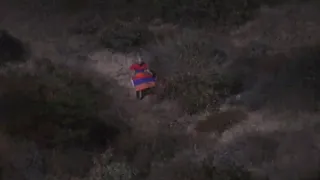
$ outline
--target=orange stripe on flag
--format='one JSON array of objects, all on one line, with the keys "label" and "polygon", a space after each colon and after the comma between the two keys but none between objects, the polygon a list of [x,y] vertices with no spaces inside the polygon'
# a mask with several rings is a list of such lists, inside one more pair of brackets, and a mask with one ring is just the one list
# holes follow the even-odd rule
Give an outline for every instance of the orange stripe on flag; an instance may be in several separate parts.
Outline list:
[{"label": "orange stripe on flag", "polygon": [[148,73],[138,73],[132,78],[134,79],[147,78],[152,77],[152,75]]}]

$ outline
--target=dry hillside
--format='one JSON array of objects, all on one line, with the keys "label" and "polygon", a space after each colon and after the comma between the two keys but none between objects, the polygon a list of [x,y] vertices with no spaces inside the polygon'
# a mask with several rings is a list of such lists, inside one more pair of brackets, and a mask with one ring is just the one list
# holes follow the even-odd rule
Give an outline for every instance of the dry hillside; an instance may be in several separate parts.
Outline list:
[{"label": "dry hillside", "polygon": [[[320,156],[319,103],[320,79],[320,4],[316,1],[284,0],[280,1],[226,0],[179,1],[157,0],[79,1],[5,0],[0,2],[0,180],[155,180],[159,179],[174,180],[209,180],[268,179],[272,180],[319,179]],[[138,53],[156,71],[163,83],[156,97],[149,97],[142,101],[136,101],[131,85],[129,67]]]}]

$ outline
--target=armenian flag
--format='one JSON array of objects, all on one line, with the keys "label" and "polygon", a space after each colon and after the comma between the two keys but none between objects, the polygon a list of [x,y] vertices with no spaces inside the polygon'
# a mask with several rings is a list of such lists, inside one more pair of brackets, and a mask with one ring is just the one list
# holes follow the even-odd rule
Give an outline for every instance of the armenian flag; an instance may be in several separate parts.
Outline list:
[{"label": "armenian flag", "polygon": [[132,78],[132,83],[136,90],[136,91],[140,91],[145,89],[155,87],[155,79],[152,74],[149,73],[142,70],[137,70],[136,69],[135,74]]}]

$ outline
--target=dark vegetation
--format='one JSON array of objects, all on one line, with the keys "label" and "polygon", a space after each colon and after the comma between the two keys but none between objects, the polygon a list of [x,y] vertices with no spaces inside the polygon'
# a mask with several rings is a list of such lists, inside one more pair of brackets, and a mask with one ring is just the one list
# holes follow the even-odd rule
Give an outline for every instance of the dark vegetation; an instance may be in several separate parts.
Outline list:
[{"label": "dark vegetation", "polygon": [[[91,150],[104,149],[120,132],[119,128],[113,125],[104,124],[104,117],[100,117],[99,114],[102,110],[110,109],[112,104],[112,97],[94,86],[91,80],[85,77],[80,73],[67,68],[62,65],[55,66],[48,60],[42,59],[34,66],[38,73],[26,72],[7,71],[1,75],[2,85],[1,90],[1,127],[2,131],[7,133],[14,137],[26,138],[35,142],[44,148],[56,148],[77,147]],[[108,117],[110,123],[121,121],[115,114],[109,113]]]},{"label": "dark vegetation", "polygon": [[138,22],[130,22],[126,23],[114,23],[113,28],[109,28],[102,33],[101,38],[101,43],[104,47],[112,49],[116,51],[125,52],[133,52],[139,50],[139,47],[142,47],[149,43],[153,36],[152,32],[151,32],[147,29],[146,25],[142,25]]},{"label": "dark vegetation", "polygon": [[[153,49],[149,50],[155,54],[150,64],[151,68],[158,72],[160,77],[165,79],[166,87],[163,92],[162,96],[165,98],[178,100],[186,112],[193,114],[200,112],[204,110],[215,111],[219,109],[220,104],[224,102],[227,97],[237,94],[242,90],[242,81],[236,77],[222,71],[221,71],[226,64],[230,62],[230,59],[225,52],[217,47],[214,41],[210,36],[202,37],[191,37],[195,34],[190,34],[186,33],[185,37],[178,36],[176,41],[171,41],[164,44],[165,48]],[[178,43],[178,39],[182,39],[182,42]],[[173,51],[166,52],[168,49]],[[173,58],[176,61],[172,61]]]},{"label": "dark vegetation", "polygon": [[13,36],[7,31],[5,30],[1,30],[0,33],[0,55],[1,65],[5,64],[3,63],[11,62],[24,61],[27,57],[28,52],[27,49],[26,45],[21,42],[20,40]]},{"label": "dark vegetation", "polygon": [[[256,110],[266,105],[270,108],[280,112],[289,109],[295,111],[317,111],[318,107],[319,78],[319,62],[318,60],[320,51],[319,46],[306,46],[308,47],[294,48],[289,52],[295,58],[290,58],[284,55],[278,56],[279,55],[269,56],[266,55],[262,58],[245,58],[237,61],[229,70],[235,76],[241,77],[242,82],[244,89],[240,94],[242,96],[238,100],[231,100],[231,103],[242,104],[253,110]],[[243,69],[240,72],[239,69]]]},{"label": "dark vegetation", "polygon": [[[146,24],[160,18],[162,23],[172,23],[187,27],[196,28],[209,27],[213,26],[215,31],[226,32],[233,28],[235,28],[252,19],[261,5],[267,5],[272,6],[290,2],[295,2],[295,0],[284,0],[280,1],[268,0],[259,1],[251,0],[203,0],[199,1],[193,0],[180,1],[160,0],[151,1],[147,0],[127,1],[110,2],[102,1],[98,3],[94,1],[90,2],[83,0],[88,6],[88,2],[93,7],[109,7],[106,9],[97,9],[96,11],[101,12],[101,18],[104,17],[103,12],[109,10],[112,17],[116,14],[118,22],[115,21],[109,22],[111,27],[101,34],[101,43],[104,47],[116,50],[117,51],[135,51],[153,40],[152,34],[147,28]],[[96,24],[91,26],[82,26],[75,29],[74,31],[78,33],[90,34],[99,31],[99,28],[104,28],[104,26],[100,27]],[[87,24],[91,24],[90,22],[86,22]]]},{"label": "dark vegetation", "polygon": [[[5,31],[0,31],[0,59],[2,67],[0,73],[0,155],[0,176],[9,177],[2,172],[19,172],[26,168],[19,166],[20,162],[7,161],[1,145],[6,143],[1,138],[7,138],[18,144],[29,143],[39,151],[39,162],[43,163],[39,171],[51,180],[76,178],[85,180],[122,179],[194,179],[204,180],[215,179],[229,180],[252,179],[251,172],[237,164],[232,164],[228,167],[218,167],[212,163],[216,157],[212,152],[203,160],[189,163],[189,155],[179,160],[179,153],[193,146],[186,135],[160,129],[155,135],[141,134],[131,131],[134,127],[127,122],[130,118],[119,113],[119,104],[113,96],[106,91],[113,88],[110,82],[106,82],[93,72],[80,70],[46,59],[29,59],[29,65],[19,66],[6,62],[21,62],[27,59],[28,50],[22,42]],[[102,47],[118,52],[130,53],[143,49],[152,54],[150,64],[167,86],[159,94],[165,99],[175,100],[185,112],[192,115],[206,111],[212,112],[219,111],[220,105],[240,94],[240,98],[236,98],[233,103],[240,104],[255,110],[265,105],[277,111],[282,111],[282,109],[318,111],[320,85],[319,47],[308,47],[293,49],[294,58],[283,64],[278,61],[269,61],[264,64],[264,58],[275,59],[266,55],[263,46],[260,55],[239,57],[231,66],[227,66],[232,59],[223,49],[217,46],[210,34],[199,36],[182,30],[173,37],[163,39],[159,42],[156,35],[148,28],[149,22],[159,17],[162,23],[172,23],[198,31],[202,27],[215,29],[220,32],[225,32],[242,24],[253,18],[258,8],[262,5],[272,6],[293,1],[216,0],[212,1],[205,0],[167,1],[134,0],[122,2],[92,1],[81,1],[76,6],[74,1],[67,1],[60,4],[70,13],[78,13],[83,7],[96,8],[98,14],[111,9],[116,20],[108,23],[108,28],[98,25],[75,28],[69,33],[94,36]],[[248,117],[241,110],[225,113],[219,112],[207,117],[207,121],[198,123],[195,130],[201,132],[216,132],[220,134]],[[24,174],[22,179],[33,179]],[[63,159],[56,158],[55,153]],[[13,151],[7,154],[15,155]],[[103,8],[106,3],[110,6]],[[167,37],[167,33],[161,36]],[[80,155],[76,156],[78,150]],[[95,161],[91,162],[92,157]]]},{"label": "dark vegetation", "polygon": [[[122,3],[123,7],[130,16],[125,17],[119,16],[120,22],[112,24],[112,28],[103,31],[101,35],[101,42],[103,46],[115,51],[126,52],[139,51],[143,48],[155,55],[151,57],[151,66],[165,81],[167,87],[161,95],[166,98],[178,100],[188,113],[193,114],[205,109],[215,110],[219,109],[219,105],[224,102],[226,98],[240,93],[243,89],[243,83],[242,74],[247,72],[238,72],[241,74],[225,73],[218,70],[231,60],[229,56],[221,49],[216,45],[215,40],[208,35],[202,37],[195,34],[184,35],[189,37],[184,37],[180,32],[176,32],[175,37],[170,37],[171,34],[165,30],[164,39],[161,39],[160,46],[150,50],[149,45],[155,42],[159,43],[158,34],[154,34],[148,27],[148,23],[156,18],[160,18],[162,23],[177,23],[181,26],[186,27],[200,28],[204,26],[208,29],[207,21],[216,27],[220,27],[216,31],[222,30],[227,32],[232,29],[252,19],[261,5],[275,6],[284,3],[294,3],[300,1],[275,1],[271,0],[261,1],[234,1],[230,0],[226,1],[195,1],[191,0],[187,1],[141,1],[119,2],[118,7]],[[258,47],[251,53],[257,53],[257,48],[260,53],[259,57],[249,57],[252,61],[256,61],[267,47]],[[125,3],[129,3],[133,8],[125,9]],[[143,10],[143,7],[150,7]],[[163,46],[164,50],[159,50]]]},{"label": "dark vegetation", "polygon": [[[129,132],[129,128],[118,115],[114,108],[112,96],[105,93],[105,89],[109,86],[109,82],[100,81],[98,77],[91,76],[79,70],[71,68],[59,63],[54,63],[48,59],[37,59],[29,63],[32,67],[27,68],[10,65],[3,67],[0,77],[2,85],[0,89],[0,130],[4,137],[8,137],[13,138],[15,142],[35,143],[37,149],[40,153],[36,163],[44,162],[42,168],[47,168],[49,174],[56,174],[60,172],[56,166],[64,170],[67,174],[62,174],[69,176],[83,176],[89,171],[92,163],[91,160],[96,153],[101,153],[114,144],[120,133]],[[19,163],[25,159],[19,159],[18,161],[10,162],[2,161],[0,166],[6,169],[11,167],[13,172],[19,170]],[[55,158],[45,152],[57,153]],[[9,170],[5,170],[4,179],[9,178],[7,174]],[[2,146],[0,151],[6,146],[5,142],[1,141]],[[99,81],[99,87],[95,85],[95,81]],[[39,169],[42,175],[44,170]],[[2,159],[7,157],[1,156]],[[18,179],[23,178],[18,176]],[[26,169],[28,171],[34,171]]]}]

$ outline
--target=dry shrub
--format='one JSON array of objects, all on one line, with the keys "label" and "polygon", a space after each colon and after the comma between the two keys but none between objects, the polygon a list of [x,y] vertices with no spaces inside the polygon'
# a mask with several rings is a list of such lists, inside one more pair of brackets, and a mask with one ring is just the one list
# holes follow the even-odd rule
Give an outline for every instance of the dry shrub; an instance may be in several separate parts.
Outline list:
[{"label": "dry shrub", "polygon": [[73,0],[65,0],[67,1],[62,1],[60,2],[63,9],[67,12],[72,13],[76,13],[82,10],[87,6],[89,5],[89,2],[86,0],[81,0],[77,1]]},{"label": "dry shrub", "polygon": [[172,98],[178,98],[178,99],[183,107],[188,113],[193,114],[198,112],[202,110],[215,110],[219,109],[219,105],[223,100],[225,98],[230,94],[229,86],[222,78],[217,75],[212,75],[212,77],[204,77],[200,75],[196,76],[184,75],[186,76],[179,77],[169,82],[167,89],[168,95]]},{"label": "dry shrub", "polygon": [[319,51],[319,46],[294,48],[285,54],[276,54],[272,56],[268,56],[253,58],[246,58],[235,61],[228,73],[242,78],[244,86],[243,92],[239,94],[235,100],[231,100],[235,104],[241,104],[246,106],[253,110],[261,108],[266,105],[270,108],[280,112],[284,110],[305,111],[311,111],[318,110],[318,104],[319,100],[318,96],[320,75],[318,69],[320,66],[318,60],[320,56]]},{"label": "dry shrub", "polygon": [[149,174],[153,164],[166,162],[173,158],[174,158],[176,152],[182,149],[187,146],[187,137],[183,135],[178,135],[166,132],[160,132],[154,136],[145,136],[145,133],[139,133],[129,134],[122,137],[117,141],[117,145],[114,152],[115,157],[122,159],[126,159],[126,162],[135,167],[138,172],[136,175],[139,178],[146,178]]},{"label": "dry shrub", "polygon": [[147,25],[144,24],[139,22],[139,18],[130,22],[123,22],[119,21],[114,23],[111,27],[112,28],[107,27],[100,35],[101,44],[106,48],[109,48],[115,51],[125,52],[129,52],[135,49],[138,49],[154,39],[152,34],[148,29]]},{"label": "dry shrub", "polygon": [[45,169],[43,161],[43,157],[36,145],[32,142],[23,140],[21,141],[14,138],[8,136],[0,132],[0,179],[7,179],[14,180],[27,179],[25,180],[34,179],[44,179],[44,173]]},{"label": "dry shrub", "polygon": [[1,130],[15,137],[24,138],[35,141],[42,147],[77,147],[90,150],[102,148],[119,133],[119,129],[111,125],[105,123],[120,121],[114,114],[108,112],[108,119],[103,119],[99,114],[111,108],[112,102],[112,97],[105,94],[104,89],[99,89],[94,86],[92,79],[65,66],[52,64],[49,60],[42,60],[34,66],[34,70],[27,70],[23,67],[11,68],[6,68],[1,75],[2,85],[0,89],[1,95],[1,103],[0,107],[1,115]]},{"label": "dry shrub", "polygon": [[[38,173],[42,176],[46,175],[48,179],[77,179],[82,176],[86,175],[92,166],[91,158],[98,152],[104,152],[107,146],[112,146],[115,138],[122,131],[121,128],[127,129],[126,125],[118,116],[114,110],[113,99],[106,91],[110,84],[104,80],[99,79],[96,75],[89,71],[82,72],[75,68],[68,67],[63,64],[53,62],[47,59],[40,59],[25,64],[15,65],[11,65],[1,69],[0,108],[0,132],[11,138],[9,143],[13,143],[17,142],[17,147],[23,145],[22,142],[30,142],[34,148],[29,150],[22,148],[4,152],[0,159],[9,157],[7,161],[8,165],[4,166],[3,173],[7,176],[14,174],[21,174],[26,179],[37,179]],[[36,153],[37,162],[41,163],[31,170],[25,167],[30,164],[23,164],[26,159],[34,164],[35,157],[30,157],[29,151]],[[0,144],[1,152],[3,149]],[[29,171],[25,173],[24,169]]]},{"label": "dry shrub", "polygon": [[208,26],[208,22],[213,25],[226,26],[229,28],[235,26],[240,25],[244,23],[253,18],[255,14],[255,10],[259,8],[263,5],[275,5],[290,1],[292,0],[285,0],[281,1],[269,0],[258,1],[252,0],[191,0],[180,1],[160,0],[151,1],[141,0],[136,0],[131,3],[131,6],[142,7],[148,7],[148,9],[140,10],[141,12],[136,10],[132,16],[136,15],[146,19],[157,18],[161,18],[168,22],[173,22],[187,25],[196,26]]},{"label": "dry shrub", "polygon": [[198,160],[191,160],[194,158],[192,154],[190,157],[185,157],[181,159],[172,161],[173,162],[168,163],[164,166],[155,166],[152,170],[152,174],[146,179],[155,180],[162,179],[173,180],[177,179],[192,180],[196,179],[199,180],[209,180],[213,179],[230,180],[248,180],[252,179],[250,172],[241,167],[234,165],[227,166],[223,167],[217,167],[212,165],[210,157],[205,159],[197,161]]},{"label": "dry shrub", "polygon": [[234,125],[246,119],[248,115],[243,111],[239,109],[234,109],[236,110],[230,110],[222,112],[214,113],[209,116],[208,116],[206,120],[200,121],[196,124],[195,130],[198,132],[207,132],[209,133],[216,132],[220,134]]},{"label": "dry shrub", "polygon": [[182,35],[174,39],[168,40],[163,44],[158,44],[155,48],[150,50],[154,56],[150,63],[152,68],[156,71],[160,78],[164,78],[167,86],[164,95],[168,98],[177,99],[188,113],[193,114],[206,109],[214,111],[225,98],[237,92],[240,87],[240,83],[235,79],[230,76],[223,74],[221,70],[228,61],[229,60],[227,54],[222,50],[215,46],[214,39],[199,33],[184,31]]},{"label": "dry shrub", "polygon": [[107,150],[106,152],[102,154],[98,157],[94,159],[94,166],[91,170],[88,176],[85,180],[106,180],[104,179],[113,180],[129,180],[133,178],[137,173],[136,169],[128,165],[126,162],[122,162],[112,161],[112,157],[113,155],[110,150]]}]

